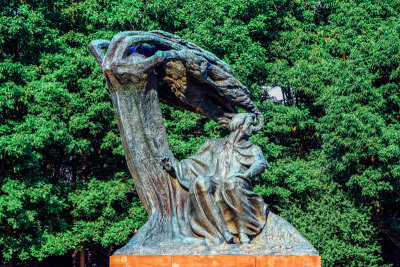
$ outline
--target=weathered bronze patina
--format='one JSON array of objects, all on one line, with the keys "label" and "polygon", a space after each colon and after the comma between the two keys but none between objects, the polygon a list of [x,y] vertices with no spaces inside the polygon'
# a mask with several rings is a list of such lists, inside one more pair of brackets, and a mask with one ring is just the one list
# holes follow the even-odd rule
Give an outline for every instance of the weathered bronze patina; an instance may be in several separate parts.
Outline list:
[{"label": "weathered bronze patina", "polygon": [[[268,165],[260,148],[247,141],[252,132],[260,130],[263,124],[263,115],[251,100],[249,92],[243,84],[235,78],[229,66],[214,55],[174,35],[160,31],[146,32],[124,32],[116,35],[111,42],[103,40],[93,41],[89,47],[105,77],[115,111],[128,166],[134,180],[139,196],[149,215],[149,219],[126,246],[117,251],[114,255],[153,255],[250,254],[319,255],[312,245],[288,223],[278,216],[268,212],[267,206],[259,195],[251,191],[251,179],[263,172]],[[198,113],[210,118],[229,129],[230,133],[226,138],[206,141],[195,155],[180,162],[176,161],[170,149],[160,108],[159,101],[180,109]],[[236,113],[239,107],[250,113]],[[105,56],[102,49],[107,49]]]}]

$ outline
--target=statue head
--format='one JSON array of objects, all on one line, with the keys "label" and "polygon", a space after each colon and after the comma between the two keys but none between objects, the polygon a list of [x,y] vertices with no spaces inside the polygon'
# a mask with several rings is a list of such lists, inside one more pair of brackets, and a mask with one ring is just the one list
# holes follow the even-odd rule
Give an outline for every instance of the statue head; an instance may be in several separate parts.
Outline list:
[{"label": "statue head", "polygon": [[251,113],[239,113],[234,116],[227,126],[229,131],[232,132],[241,131],[244,137],[245,136],[251,136],[252,133],[255,125],[255,114]]}]

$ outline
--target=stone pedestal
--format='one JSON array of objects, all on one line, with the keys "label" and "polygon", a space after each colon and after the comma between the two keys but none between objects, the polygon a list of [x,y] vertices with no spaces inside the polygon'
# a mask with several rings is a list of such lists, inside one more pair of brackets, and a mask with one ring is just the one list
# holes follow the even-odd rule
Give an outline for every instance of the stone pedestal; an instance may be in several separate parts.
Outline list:
[{"label": "stone pedestal", "polygon": [[153,256],[110,256],[110,267],[207,267],[211,266],[220,267],[321,267],[321,260],[320,256],[294,256],[262,255],[163,255],[157,256],[151,255]]}]

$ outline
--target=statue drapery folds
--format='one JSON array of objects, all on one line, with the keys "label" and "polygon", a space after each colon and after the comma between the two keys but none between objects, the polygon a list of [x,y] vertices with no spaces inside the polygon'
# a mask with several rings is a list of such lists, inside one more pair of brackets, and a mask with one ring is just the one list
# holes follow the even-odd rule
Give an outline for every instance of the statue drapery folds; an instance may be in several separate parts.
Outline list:
[{"label": "statue drapery folds", "polygon": [[260,148],[254,145],[248,140],[255,123],[253,114],[242,113],[235,116],[227,127],[231,130],[231,134],[224,138],[206,141],[200,148],[196,154],[189,158],[178,163],[174,166],[166,167],[185,189],[189,191],[188,206],[188,219],[192,230],[198,235],[206,238],[208,244],[235,243],[233,242],[249,243],[251,237],[260,233],[265,224],[267,207],[262,198],[252,191],[251,179],[264,171],[268,164],[264,157]]}]

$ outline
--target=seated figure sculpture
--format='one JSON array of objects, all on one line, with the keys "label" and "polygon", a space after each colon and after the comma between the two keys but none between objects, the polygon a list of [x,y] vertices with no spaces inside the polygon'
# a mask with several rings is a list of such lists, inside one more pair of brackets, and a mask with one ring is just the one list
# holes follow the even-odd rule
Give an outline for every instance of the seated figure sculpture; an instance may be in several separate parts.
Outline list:
[{"label": "seated figure sculpture", "polygon": [[[105,79],[114,109],[129,170],[133,178],[137,193],[149,217],[145,223],[125,246],[116,251],[115,255],[318,255],[317,251],[297,230],[281,217],[267,210],[267,206],[259,195],[251,191],[251,179],[262,173],[268,165],[262,154],[261,149],[247,140],[250,134],[263,129],[264,115],[251,99],[250,91],[235,77],[231,68],[215,55],[173,34],[161,31],[132,31],[117,33],[112,40],[95,40],[90,43],[89,48],[100,67]],[[206,141],[195,155],[178,163],[170,148],[160,106],[160,102],[172,107],[200,114],[213,120],[231,132],[224,138]],[[239,108],[249,113],[237,114]]]},{"label": "seated figure sculpture", "polygon": [[260,233],[266,223],[267,207],[262,198],[256,193],[252,192],[251,178],[260,175],[269,165],[265,159],[260,148],[248,141],[255,125],[255,115],[250,113],[239,113],[233,117],[228,125],[229,135],[222,139],[207,140],[200,148],[196,154],[180,162],[173,166],[169,158],[164,159],[164,165],[172,177],[177,178],[180,184],[189,191],[188,203],[187,207],[188,217],[191,228],[194,233],[205,238],[208,245],[217,245],[223,243],[235,243],[235,235],[240,243],[249,243],[251,237]]}]

